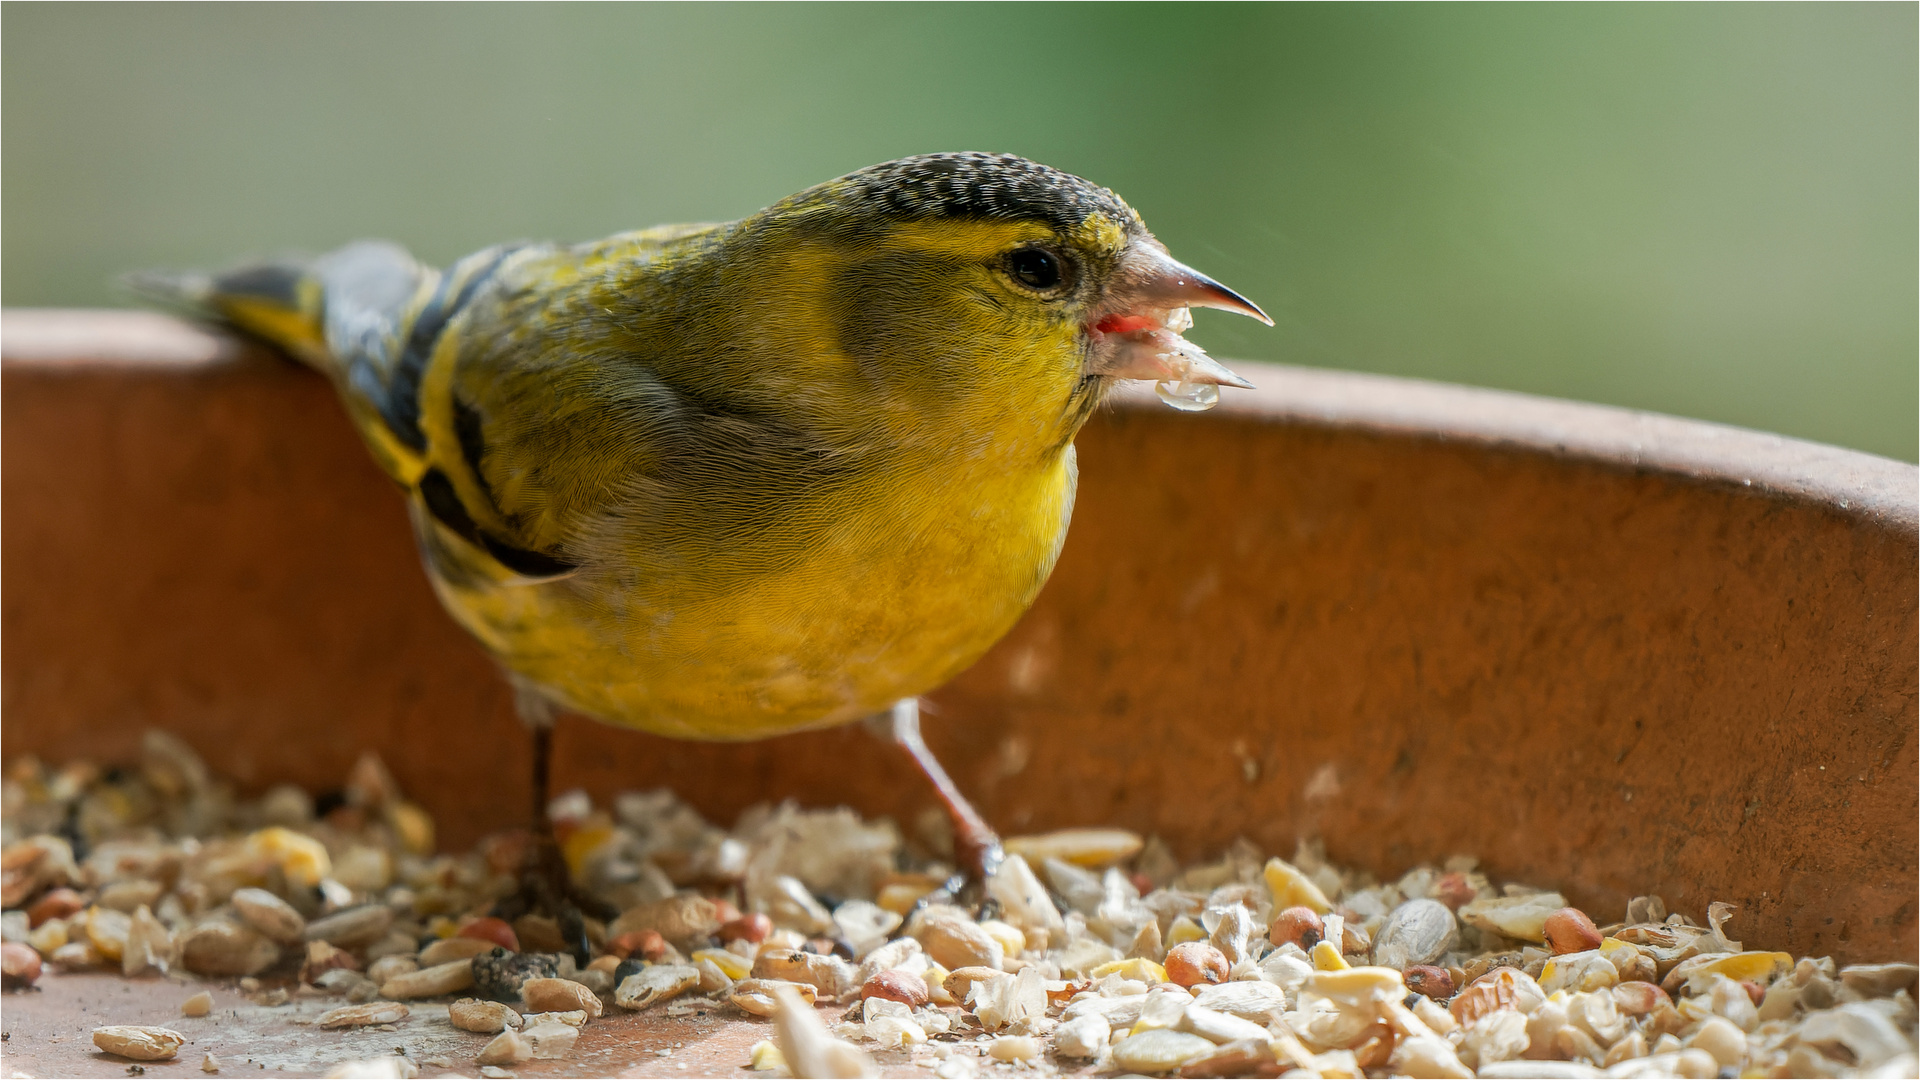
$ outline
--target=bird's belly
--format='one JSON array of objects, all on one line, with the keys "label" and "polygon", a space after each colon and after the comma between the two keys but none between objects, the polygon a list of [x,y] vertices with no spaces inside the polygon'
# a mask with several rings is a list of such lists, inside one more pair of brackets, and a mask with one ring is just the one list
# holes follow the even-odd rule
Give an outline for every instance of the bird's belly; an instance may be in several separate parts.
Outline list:
[{"label": "bird's belly", "polygon": [[436,581],[450,609],[513,673],[541,688],[559,704],[605,721],[675,737],[722,740],[749,739],[850,721],[878,712],[900,698],[933,690],[971,664],[1017,622],[1050,572],[1070,516],[1074,482],[1071,451],[1055,467],[1033,477],[1002,480],[1027,490],[953,493],[951,507],[877,508],[850,516],[834,534],[778,570],[737,579],[638,565],[542,584],[498,585],[463,590]]}]

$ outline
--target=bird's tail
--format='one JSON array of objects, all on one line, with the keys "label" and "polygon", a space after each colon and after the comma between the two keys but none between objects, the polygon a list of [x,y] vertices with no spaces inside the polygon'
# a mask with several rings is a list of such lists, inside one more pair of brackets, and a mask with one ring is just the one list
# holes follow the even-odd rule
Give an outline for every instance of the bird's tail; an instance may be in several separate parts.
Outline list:
[{"label": "bird's tail", "polygon": [[323,285],[311,261],[288,258],[249,264],[219,273],[160,271],[137,271],[122,278],[126,286],[146,300],[191,317],[215,321],[257,338],[313,366],[325,369],[329,363],[325,339]]}]

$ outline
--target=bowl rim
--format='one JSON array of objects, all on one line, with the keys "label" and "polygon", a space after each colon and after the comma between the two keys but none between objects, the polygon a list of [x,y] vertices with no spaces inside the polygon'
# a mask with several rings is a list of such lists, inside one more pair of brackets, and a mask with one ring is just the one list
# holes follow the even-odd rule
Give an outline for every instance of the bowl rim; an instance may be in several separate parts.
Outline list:
[{"label": "bowl rim", "polygon": [[[1875,454],[1767,432],[1648,411],[1406,377],[1231,360],[1229,366],[1256,384],[1253,390],[1225,389],[1215,415],[1484,446],[1697,481],[1826,507],[1844,515],[1869,518],[1920,538],[1920,466]],[[1126,384],[1112,399],[1125,410],[1167,409],[1145,384]]]},{"label": "bowl rim", "polygon": [[[1920,466],[1875,454],[1751,429],[1648,411],[1407,377],[1251,361],[1227,361],[1256,385],[1254,390],[1227,389],[1214,415],[1257,421],[1367,432],[1385,436],[1465,443],[1684,479],[1827,508],[1847,516],[1865,518],[1920,539]],[[249,352],[239,340],[212,328],[159,312],[135,309],[8,308],[0,312],[0,365],[13,369],[165,369],[187,371],[233,363]],[[1109,399],[1119,411],[1166,410],[1145,383],[1125,383]]]}]

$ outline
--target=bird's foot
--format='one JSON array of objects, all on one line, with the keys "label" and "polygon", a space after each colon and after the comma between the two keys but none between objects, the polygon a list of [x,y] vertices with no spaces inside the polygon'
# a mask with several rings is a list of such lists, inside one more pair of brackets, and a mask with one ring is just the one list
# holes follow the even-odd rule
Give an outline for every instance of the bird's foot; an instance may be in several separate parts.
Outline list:
[{"label": "bird's foot", "polygon": [[997,872],[1005,855],[999,837],[959,790],[924,741],[920,733],[918,700],[910,698],[897,702],[888,718],[887,735],[910,756],[936,792],[953,826],[957,872],[941,891],[963,906],[977,910],[993,903],[986,896],[986,884]]},{"label": "bird's foot", "polygon": [[543,825],[537,829],[521,872],[517,890],[496,905],[492,914],[510,923],[528,915],[544,916],[553,920],[566,950],[582,968],[592,959],[592,949],[586,930],[586,918],[608,921],[618,914],[611,906],[587,893],[576,885],[550,828]]}]

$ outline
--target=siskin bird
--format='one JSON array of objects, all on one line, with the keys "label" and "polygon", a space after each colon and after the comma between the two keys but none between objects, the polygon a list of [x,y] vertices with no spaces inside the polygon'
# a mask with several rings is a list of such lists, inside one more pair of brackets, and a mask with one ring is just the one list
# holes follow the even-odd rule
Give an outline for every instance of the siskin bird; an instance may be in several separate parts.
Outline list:
[{"label": "siskin bird", "polygon": [[161,291],[280,347],[329,376],[379,465],[405,490],[424,566],[444,607],[503,667],[537,732],[556,709],[683,739],[739,740],[841,723],[893,710],[897,735],[923,762],[960,820],[974,862],[987,858],[992,838],[919,745],[912,701],[965,669],[1014,625],[1048,577],[1067,531],[1077,481],[1073,437],[1118,379],[1154,380],[1174,405],[1204,407],[1219,385],[1247,385],[1183,338],[1191,306],[1221,307],[1270,322],[1251,301],[1172,259],[1123,199],[1098,185],[1016,156],[955,152],[885,162],[803,191],[738,222],[653,228],[576,246],[537,243],[497,246],[435,271],[388,243],[364,242],[308,262],[281,262],[159,282]]}]

